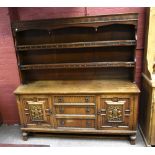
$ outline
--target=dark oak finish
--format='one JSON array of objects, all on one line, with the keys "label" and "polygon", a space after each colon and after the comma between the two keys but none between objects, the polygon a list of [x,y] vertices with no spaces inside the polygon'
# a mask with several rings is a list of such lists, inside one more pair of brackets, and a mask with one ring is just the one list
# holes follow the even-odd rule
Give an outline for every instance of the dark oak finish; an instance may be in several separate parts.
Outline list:
[{"label": "dark oak finish", "polygon": [[138,14],[132,13],[128,14],[121,14],[111,15],[93,16],[83,17],[65,18],[60,19],[44,20],[34,20],[33,22],[31,21],[19,21],[12,24],[12,27],[14,31],[20,31],[32,29],[45,29],[50,30],[52,26],[53,29],[58,28],[75,26],[79,25],[85,27],[86,25],[86,27],[90,26],[91,27],[96,27],[94,28],[104,25],[120,24],[124,24],[133,25],[137,26]]},{"label": "dark oak finish", "polygon": [[130,14],[124,14],[83,17],[33,21],[23,21],[12,23],[12,27],[17,55],[19,71],[22,84],[14,92],[16,95],[23,134],[23,139],[26,140],[29,132],[67,133],[82,134],[123,135],[130,137],[131,144],[135,144],[136,136],[137,112],[138,95],[139,90],[135,83],[136,62],[135,55],[137,22],[138,18],[137,14],[132,13]]},{"label": "dark oak finish", "polygon": [[[74,80],[93,79],[107,79],[107,75],[111,79],[126,79],[136,81],[134,76],[136,60],[135,59],[136,34],[137,24],[137,14],[120,14],[120,15],[85,17],[61,19],[46,20],[34,21],[28,21],[16,22],[12,24],[12,28],[14,36],[16,51],[17,49],[17,57],[21,80],[22,83],[28,83],[32,81],[41,80],[69,80],[76,79]],[[105,69],[109,67],[111,69]]]}]

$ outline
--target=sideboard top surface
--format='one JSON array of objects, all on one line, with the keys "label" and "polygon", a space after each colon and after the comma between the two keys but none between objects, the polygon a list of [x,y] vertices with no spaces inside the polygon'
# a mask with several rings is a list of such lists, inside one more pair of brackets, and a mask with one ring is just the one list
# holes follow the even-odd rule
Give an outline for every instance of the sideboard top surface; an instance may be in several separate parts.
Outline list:
[{"label": "sideboard top surface", "polygon": [[133,83],[129,81],[117,80],[65,80],[62,81],[58,80],[52,81],[38,81],[27,84],[20,85],[15,91],[14,93],[17,94],[89,94],[108,93],[138,93],[140,92],[137,86]]}]

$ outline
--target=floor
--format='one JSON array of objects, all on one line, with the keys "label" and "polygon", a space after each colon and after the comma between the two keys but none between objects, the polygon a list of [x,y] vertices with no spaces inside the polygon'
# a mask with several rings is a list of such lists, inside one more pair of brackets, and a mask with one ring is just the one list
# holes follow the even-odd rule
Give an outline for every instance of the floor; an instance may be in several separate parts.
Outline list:
[{"label": "floor", "polygon": [[130,145],[129,141],[124,139],[120,140],[116,139],[112,139],[94,138],[86,138],[70,137],[72,136],[68,137],[50,136],[45,136],[40,135],[34,136],[29,136],[28,141],[23,141],[21,135],[20,126],[18,125],[12,125],[6,126],[8,125],[3,125],[1,126],[0,127],[0,143],[3,144],[30,144],[49,145],[52,147],[92,147],[108,147],[112,146],[119,147],[144,147],[145,145],[139,132],[138,130],[137,136],[136,145]]}]

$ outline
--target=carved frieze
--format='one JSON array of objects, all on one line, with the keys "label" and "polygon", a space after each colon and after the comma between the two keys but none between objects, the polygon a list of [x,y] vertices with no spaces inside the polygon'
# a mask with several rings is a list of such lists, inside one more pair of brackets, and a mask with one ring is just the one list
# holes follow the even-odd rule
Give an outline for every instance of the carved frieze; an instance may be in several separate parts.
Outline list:
[{"label": "carved frieze", "polygon": [[136,45],[136,41],[134,40],[122,40],[120,41],[99,41],[87,42],[83,42],[67,43],[60,43],[46,44],[30,45],[20,45],[16,46],[16,49],[19,50],[25,51],[30,50],[47,49],[55,49],[72,48],[81,48],[94,47],[98,47],[115,46],[121,46],[119,45],[130,46],[128,45],[134,46]]},{"label": "carved frieze", "polygon": [[96,27],[104,25],[106,25],[114,23],[120,24],[118,23],[127,24],[137,25],[138,18],[138,14],[132,13],[133,14],[129,13],[131,14],[120,14],[96,16],[86,17],[80,18],[82,17],[76,18],[71,18],[59,19],[43,20],[25,21],[20,21],[12,23],[12,27],[15,32],[26,30],[31,28],[32,29],[45,29],[50,30],[59,28],[63,27],[76,26],[89,26]]}]

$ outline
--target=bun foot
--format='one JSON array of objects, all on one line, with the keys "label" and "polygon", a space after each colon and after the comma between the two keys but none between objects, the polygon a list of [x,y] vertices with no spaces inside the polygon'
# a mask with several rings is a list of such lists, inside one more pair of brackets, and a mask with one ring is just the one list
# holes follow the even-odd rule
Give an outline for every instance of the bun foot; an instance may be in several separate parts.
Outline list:
[{"label": "bun foot", "polygon": [[136,135],[131,135],[130,138],[130,143],[131,145],[135,145],[136,143],[135,144],[136,139]]},{"label": "bun foot", "polygon": [[29,140],[28,139],[28,133],[27,132],[23,132],[22,134],[24,142],[25,141]]}]

